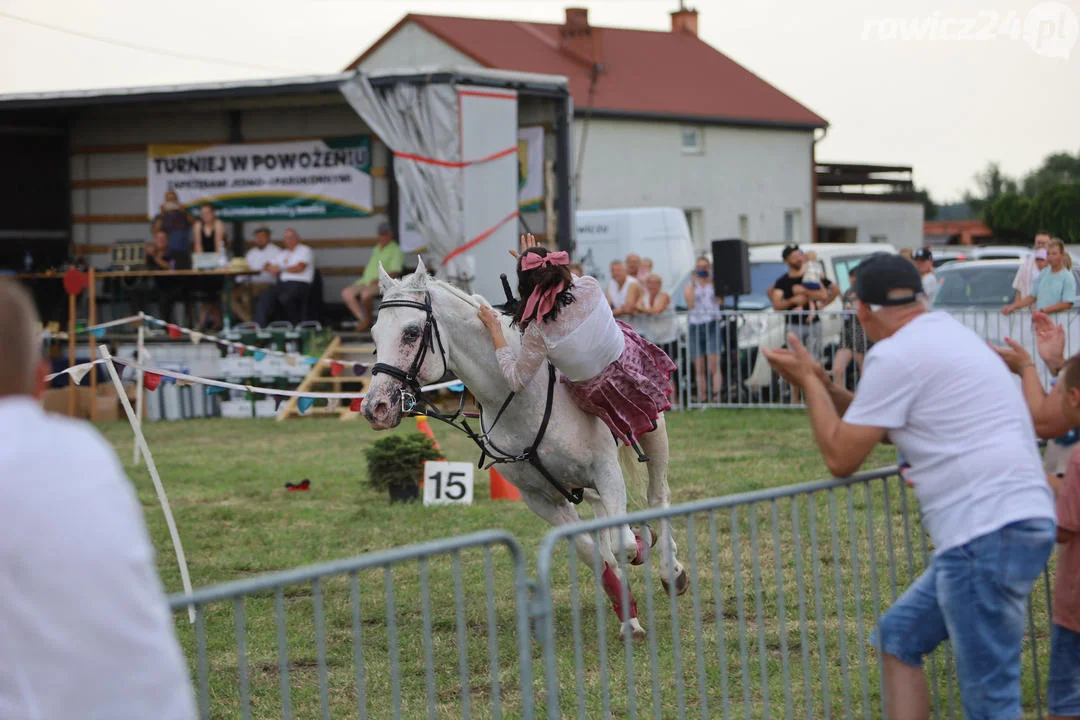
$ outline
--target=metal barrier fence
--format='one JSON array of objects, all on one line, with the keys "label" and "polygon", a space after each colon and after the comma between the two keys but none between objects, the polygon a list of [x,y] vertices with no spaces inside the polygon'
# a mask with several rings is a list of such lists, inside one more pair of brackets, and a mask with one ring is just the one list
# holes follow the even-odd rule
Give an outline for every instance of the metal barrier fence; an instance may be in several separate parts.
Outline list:
[{"label": "metal barrier fence", "polygon": [[[879,654],[867,643],[877,619],[928,563],[930,551],[909,489],[892,470],[840,480],[823,481],[726,497],[630,515],[630,523],[670,524],[679,545],[678,555],[690,576],[689,590],[682,598],[663,591],[650,562],[637,571],[619,561],[636,594],[647,639],[643,642],[613,639],[619,623],[603,598],[596,573],[577,562],[572,540],[582,534],[596,537],[619,521],[607,519],[558,528],[547,535],[539,552],[536,607],[545,613],[538,620],[544,662],[547,717],[710,718],[884,718]],[[1033,592],[1023,659],[1024,707],[1042,717],[1049,630],[1050,585],[1048,572]],[[931,656],[926,664],[934,718],[962,717],[951,654],[945,645]],[[585,585],[595,585],[595,612],[588,594],[578,594]]]},{"label": "metal barrier fence", "polygon": [[[868,342],[853,313],[833,310],[815,312],[735,311],[723,310],[717,320],[701,325],[690,325],[686,313],[676,314],[676,340],[661,344],[676,363],[674,406],[683,409],[714,407],[759,407],[782,408],[802,407],[800,393],[771,371],[760,349],[784,347],[787,332],[795,332],[831,374],[835,382],[842,382],[851,390],[857,385],[863,356],[868,348]],[[997,309],[947,311],[956,319],[988,342],[1003,346],[1006,336],[1021,343],[1034,357],[1038,357],[1030,312],[1024,311],[1005,316]],[[1053,319],[1064,326],[1066,334],[1066,357],[1080,351],[1080,312],[1058,313]],[[1040,360],[1036,364],[1045,384],[1050,382],[1049,372]]]},{"label": "metal barrier fence", "polygon": [[[447,539],[199,590],[193,597],[171,596],[173,610],[197,609],[194,628],[178,615],[179,636],[193,665],[201,717],[362,717],[533,717],[883,718],[879,656],[866,642],[877,618],[925,567],[930,553],[910,491],[892,469],[845,479],[800,484],[556,528],[546,535],[539,550],[536,583],[528,583],[522,550],[509,533],[494,531]],[[646,640],[618,640],[618,623],[594,572],[573,551],[574,537],[599,534],[622,522],[670,525],[691,583],[683,598],[666,593],[657,581],[657,556],[637,568],[622,566],[639,601]],[[1022,672],[1025,710],[1042,719],[1049,637],[1050,581],[1048,571],[1032,593]],[[943,646],[927,662],[934,718],[962,718],[950,651]],[[532,667],[542,660],[544,685],[534,684]]]},{"label": "metal barrier fence", "polygon": [[282,718],[379,717],[500,717],[504,714],[533,718],[532,652],[527,613],[528,590],[524,557],[516,540],[504,531],[489,531],[385,551],[222,585],[169,598],[174,612],[196,607],[195,627],[188,624],[186,611],[177,626],[181,643],[195,664],[194,675],[200,717]]}]

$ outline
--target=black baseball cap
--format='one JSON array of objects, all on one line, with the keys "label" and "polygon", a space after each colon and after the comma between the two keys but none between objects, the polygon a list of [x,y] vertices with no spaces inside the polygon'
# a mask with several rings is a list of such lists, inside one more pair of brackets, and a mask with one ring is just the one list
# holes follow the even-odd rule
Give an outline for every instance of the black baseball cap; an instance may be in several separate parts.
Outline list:
[{"label": "black baseball cap", "polygon": [[914,260],[924,260],[933,261],[933,256],[931,250],[928,248],[920,248],[914,252],[913,257]]},{"label": "black baseball cap", "polygon": [[[874,253],[858,265],[854,286],[856,297],[863,303],[880,306],[895,306],[913,303],[924,291],[921,276],[915,265],[900,254]],[[889,297],[890,292],[905,290],[911,291],[910,295]]]},{"label": "black baseball cap", "polygon": [[799,246],[795,244],[791,244],[784,247],[782,251],[782,259],[786,261],[787,259],[792,253],[800,251]]}]

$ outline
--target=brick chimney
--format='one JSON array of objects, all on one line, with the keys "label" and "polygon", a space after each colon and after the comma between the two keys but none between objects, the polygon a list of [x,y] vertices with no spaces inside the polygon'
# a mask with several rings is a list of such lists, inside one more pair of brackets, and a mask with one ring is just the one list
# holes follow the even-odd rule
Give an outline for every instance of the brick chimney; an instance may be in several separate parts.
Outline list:
[{"label": "brick chimney", "polygon": [[694,9],[688,9],[680,5],[680,9],[671,13],[671,29],[673,33],[684,32],[697,36],[698,34],[698,11]]},{"label": "brick chimney", "polygon": [[602,47],[600,35],[600,28],[591,28],[588,21],[588,8],[567,7],[565,11],[565,23],[560,29],[559,51],[590,68],[602,63]]}]

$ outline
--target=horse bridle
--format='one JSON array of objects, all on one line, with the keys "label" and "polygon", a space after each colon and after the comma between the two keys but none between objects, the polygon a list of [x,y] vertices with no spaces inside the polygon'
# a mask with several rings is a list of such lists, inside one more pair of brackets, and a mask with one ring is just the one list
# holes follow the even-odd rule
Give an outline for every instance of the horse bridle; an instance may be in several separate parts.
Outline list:
[{"label": "horse bridle", "polygon": [[425,313],[425,320],[420,340],[420,346],[408,370],[403,370],[390,364],[378,362],[372,367],[371,375],[386,374],[398,380],[402,385],[400,396],[402,413],[411,413],[422,398],[422,388],[418,376],[429,352],[433,352],[437,342],[445,375],[448,369],[445,348],[442,342],[437,322],[432,310],[429,293],[425,293],[424,302],[405,299],[396,299],[386,300],[380,303],[380,308],[404,307],[421,310]]},{"label": "horse bridle", "polygon": [[422,404],[424,414],[462,431],[482,450],[478,466],[482,468],[485,458],[492,458],[488,468],[497,463],[529,462],[562,495],[573,504],[582,503],[583,488],[566,489],[547,469],[538,458],[538,448],[545,434],[551,416],[556,376],[554,367],[548,362],[548,384],[545,408],[540,428],[531,446],[517,455],[510,455],[493,444],[488,435],[494,428],[517,393],[511,392],[503,403],[490,427],[485,431],[482,417],[476,416],[480,423],[480,433],[474,432],[465,418],[464,405],[467,393],[461,391],[458,409],[452,414],[446,414],[424,397],[418,375],[429,352],[433,352],[437,343],[443,367],[443,376],[448,372],[446,353],[432,308],[430,294],[425,292],[424,302],[405,299],[391,299],[380,302],[380,309],[398,307],[417,309],[426,314],[418,351],[407,371],[389,364],[378,362],[371,369],[372,377],[383,373],[401,382],[400,399],[403,414],[414,414],[416,407]]}]

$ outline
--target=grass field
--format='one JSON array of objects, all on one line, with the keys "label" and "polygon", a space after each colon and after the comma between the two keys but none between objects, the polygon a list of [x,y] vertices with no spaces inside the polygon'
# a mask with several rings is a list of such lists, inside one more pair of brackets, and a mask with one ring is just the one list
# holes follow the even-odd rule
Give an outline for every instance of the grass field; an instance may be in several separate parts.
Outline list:
[{"label": "grass field", "polygon": [[[560,544],[551,583],[561,717],[651,715],[705,717],[774,717],[881,716],[876,658],[864,641],[876,616],[922,567],[923,548],[916,506],[896,479],[674,520],[680,557],[691,573],[692,591],[671,604],[657,582],[656,567],[630,568],[631,585],[650,630],[649,641],[626,646],[618,640],[616,617],[595,589],[593,576]],[[536,550],[549,527],[519,503],[489,501],[485,475],[478,473],[473,507],[390,506],[385,495],[366,487],[363,449],[377,437],[362,422],[201,420],[146,424],[146,436],[170,497],[195,587],[481,530],[505,528],[523,545],[529,577],[535,577]],[[474,717],[519,716],[521,704],[512,566],[507,551],[479,548],[401,566],[285,588],[280,599],[285,610],[289,701],[293,718],[319,717],[324,706],[333,717],[391,717],[397,702],[403,717],[461,717],[464,702]],[[673,457],[670,472],[673,504],[826,478],[801,411],[745,410],[672,413],[668,421]],[[250,598],[243,607],[253,717],[282,717],[282,680],[272,591]],[[209,701],[214,717],[240,717],[235,606],[222,602],[206,608]],[[139,491],[167,590],[180,591],[179,573],[146,468],[132,466],[132,430],[120,423],[102,426]],[[931,664],[940,716],[960,715],[941,650]],[[448,460],[476,460],[477,452],[465,438],[436,423],[434,430]],[[1048,637],[1043,594],[1034,604],[1038,655],[1045,657]],[[542,655],[533,642],[533,695],[539,705],[544,703]],[[184,615],[177,614],[179,634],[189,657],[195,658],[195,634]],[[1035,682],[1028,652],[1025,670],[1025,706],[1034,708]],[[357,694],[356,632],[362,634],[363,697]],[[895,455],[885,447],[874,454],[867,467],[889,466]],[[327,626],[325,647],[314,636],[316,605]],[[311,479],[308,493],[284,493],[284,483]],[[322,688],[318,668],[324,661],[328,676]],[[904,549],[905,521],[912,562]]]}]

